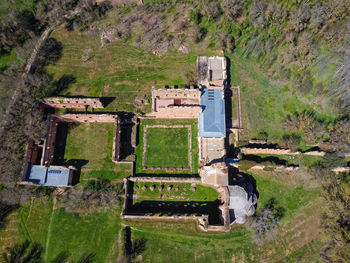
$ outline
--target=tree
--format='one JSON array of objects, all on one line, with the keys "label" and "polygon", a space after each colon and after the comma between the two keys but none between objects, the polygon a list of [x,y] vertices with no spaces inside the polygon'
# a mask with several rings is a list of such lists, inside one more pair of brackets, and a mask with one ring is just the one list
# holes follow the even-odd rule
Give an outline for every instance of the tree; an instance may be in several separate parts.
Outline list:
[{"label": "tree", "polygon": [[299,32],[305,29],[306,28],[311,17],[310,7],[304,4],[300,6],[291,14],[289,22],[290,27],[297,32]]},{"label": "tree", "polygon": [[248,228],[254,231],[254,238],[255,242],[259,245],[263,244],[265,240],[270,240],[274,237],[277,232],[277,227],[282,217],[284,216],[285,210],[282,206],[278,206],[278,202],[276,198],[272,197],[267,202],[264,206],[262,210],[257,214],[255,218],[247,224]]},{"label": "tree", "polygon": [[23,242],[18,244],[17,244],[10,248],[7,248],[5,253],[3,253],[2,257],[4,262],[7,263],[41,263],[42,261],[41,255],[43,250],[41,246],[37,243],[32,244],[27,240]]},{"label": "tree", "polygon": [[310,29],[315,33],[318,33],[321,28],[326,24],[327,20],[326,8],[324,4],[322,3],[316,3],[311,10],[310,24],[309,25]]},{"label": "tree", "polygon": [[348,173],[329,176],[324,183],[325,193],[324,195],[326,208],[324,218],[323,216],[322,222],[325,228],[329,241],[321,251],[321,257],[329,262],[350,262],[350,256],[349,244],[350,236],[350,174]]},{"label": "tree", "polygon": [[267,22],[265,16],[265,12],[267,5],[265,1],[261,1],[255,0],[252,4],[250,10],[250,16],[252,23],[255,27],[265,28],[267,26]]},{"label": "tree", "polygon": [[232,20],[236,20],[242,13],[242,9],[245,2],[246,1],[240,0],[223,0],[221,6],[225,14],[228,18]]}]

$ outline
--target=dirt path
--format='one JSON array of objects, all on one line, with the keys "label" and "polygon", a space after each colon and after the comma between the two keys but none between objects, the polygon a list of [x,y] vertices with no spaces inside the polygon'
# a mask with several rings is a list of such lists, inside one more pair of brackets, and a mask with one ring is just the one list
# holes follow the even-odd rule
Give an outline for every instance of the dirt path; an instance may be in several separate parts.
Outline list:
[{"label": "dirt path", "polygon": [[122,229],[121,229],[118,234],[118,258],[117,262],[122,262],[123,257],[122,254],[123,254],[122,247],[122,243],[121,239]]},{"label": "dirt path", "polygon": [[56,193],[54,191],[53,195],[53,199],[52,210],[49,223],[48,226],[46,239],[44,251],[45,251],[44,257],[44,261],[47,262],[48,253],[48,249],[50,241],[51,236],[51,232],[53,217],[56,209],[57,199]]}]

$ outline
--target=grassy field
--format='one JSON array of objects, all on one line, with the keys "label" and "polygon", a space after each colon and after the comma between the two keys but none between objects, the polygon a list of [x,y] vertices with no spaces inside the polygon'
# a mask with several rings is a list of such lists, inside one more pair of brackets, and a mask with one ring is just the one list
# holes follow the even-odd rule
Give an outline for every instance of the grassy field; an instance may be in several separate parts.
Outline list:
[{"label": "grassy field", "polygon": [[283,121],[287,115],[306,110],[317,110],[321,115],[327,119],[331,117],[335,117],[327,104],[319,104],[312,95],[301,95],[292,88],[290,83],[275,80],[267,75],[257,64],[256,59],[242,57],[238,51],[234,53],[224,53],[230,60],[230,73],[232,86],[240,86],[241,98],[242,125],[244,129],[240,134],[241,140],[247,140],[253,137],[257,137],[259,132],[266,132],[270,139],[274,139],[278,141],[283,133]]},{"label": "grassy field", "polygon": [[[170,158],[176,158],[180,162],[175,162],[178,168],[183,166],[185,160],[188,168],[188,144],[183,142],[188,142],[188,137],[187,128],[181,128],[181,132],[175,136],[176,131],[168,131],[162,128],[157,130],[164,134],[155,134],[150,142],[147,136],[147,145],[151,147],[150,152],[148,148],[146,153],[147,159],[147,166],[149,165],[148,161],[155,162],[155,165],[160,165],[160,167],[165,167],[171,164],[174,168],[174,161]],[[143,154],[143,147],[144,143],[143,141],[144,125],[191,125],[191,140],[192,144],[191,148],[192,160],[192,170],[179,170],[174,173],[191,174],[198,174],[198,153],[197,134],[198,132],[197,121],[186,119],[171,120],[167,119],[143,119],[140,124],[139,131],[139,138],[136,153],[137,156],[136,161],[136,173],[165,173],[165,170],[151,170],[143,169],[143,162],[142,158]],[[160,143],[167,146],[165,147],[161,148]],[[170,150],[175,150],[177,151],[171,154]],[[147,129],[147,133],[153,129]],[[173,142],[175,138],[176,143]]]},{"label": "grassy field", "polygon": [[146,153],[146,167],[158,167],[162,168],[167,167],[189,167],[188,154],[189,150],[188,143],[188,128],[153,128],[151,126],[147,128],[146,136],[147,140]]},{"label": "grassy field", "polygon": [[[192,188],[191,184],[185,183],[166,183],[162,184],[158,183],[154,183],[134,182],[134,194],[137,194],[137,199],[135,199],[135,202],[139,202],[145,200],[183,201],[214,201],[218,199],[218,193],[214,188],[207,187],[200,185],[196,185],[196,190],[192,192]],[[159,190],[159,185],[163,185],[163,190]],[[154,185],[154,189],[152,192],[149,188]],[[171,189],[169,192],[166,188],[170,185]],[[142,189],[143,185],[144,186],[148,187],[144,190]],[[135,190],[136,185],[139,189]],[[180,190],[175,191],[177,187]]]},{"label": "grassy field", "polygon": [[[97,257],[96,262],[113,262],[117,260],[119,248],[118,235],[123,224],[131,225],[132,240],[146,238],[146,244],[141,256],[143,262],[219,262],[284,262],[319,262],[319,252],[322,245],[322,229],[319,223],[322,217],[324,201],[321,197],[321,189],[310,185],[310,181],[302,181],[292,175],[281,174],[277,176],[268,172],[259,175],[253,174],[259,192],[258,211],[272,198],[276,198],[276,205],[284,209],[284,214],[279,231],[275,236],[274,240],[266,241],[263,246],[256,246],[253,241],[252,233],[243,226],[234,225],[230,233],[205,233],[198,229],[197,222],[154,222],[145,220],[137,221],[120,221],[120,209],[108,211],[97,211],[91,214],[82,216],[65,213],[60,207],[59,201],[55,202],[51,199],[32,199],[8,217],[9,221],[0,232],[0,247],[5,247],[26,238],[30,240],[39,242],[44,248],[44,255],[46,259],[51,259],[61,252],[67,252],[74,260],[83,254],[95,253]],[[218,197],[215,189],[201,188],[198,184],[196,192],[184,192],[183,198],[202,200],[207,197],[209,201]],[[155,200],[159,195],[156,184],[155,192],[147,191],[146,195],[141,192],[137,192],[142,198]],[[163,191],[166,198],[172,199],[171,193],[166,192],[166,187]]]},{"label": "grassy field", "polygon": [[[54,65],[50,65],[46,70],[57,80],[66,75],[72,75],[75,79],[62,95],[109,96],[116,99],[104,110],[109,111],[121,111],[136,112],[138,107],[135,103],[135,98],[140,98],[145,95],[150,97],[150,91],[152,86],[161,87],[165,85],[171,86],[176,85],[181,86],[187,83],[186,73],[195,71],[195,65],[197,53],[182,54],[172,51],[162,56],[158,56],[148,53],[128,42],[120,41],[114,42],[102,47],[100,42],[99,35],[89,34],[86,32],[68,32],[63,29],[53,32],[52,37],[63,43],[63,51],[61,59]],[[84,63],[82,59],[84,51],[90,47],[93,51],[93,55],[91,59]],[[150,111],[150,105],[145,105],[140,108],[144,111]],[[204,50],[201,54],[216,54],[212,52]]]}]

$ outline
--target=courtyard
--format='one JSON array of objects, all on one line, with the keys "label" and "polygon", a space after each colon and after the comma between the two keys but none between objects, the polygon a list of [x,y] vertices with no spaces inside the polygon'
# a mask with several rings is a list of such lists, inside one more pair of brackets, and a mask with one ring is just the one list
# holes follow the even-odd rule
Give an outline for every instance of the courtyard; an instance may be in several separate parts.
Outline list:
[{"label": "courtyard", "polygon": [[198,159],[197,130],[196,121],[190,120],[179,120],[145,119],[141,121],[139,129],[139,142],[137,148],[137,160],[136,173],[162,173],[167,174],[171,173],[188,174],[198,174]]},{"label": "courtyard", "polygon": [[111,180],[115,179],[122,178],[130,174],[132,168],[127,164],[115,164],[112,160],[113,139],[115,132],[115,123],[85,123],[81,124],[71,123],[59,123],[54,156],[54,165],[72,165],[80,171],[80,181],[87,179],[104,177],[102,178]]}]

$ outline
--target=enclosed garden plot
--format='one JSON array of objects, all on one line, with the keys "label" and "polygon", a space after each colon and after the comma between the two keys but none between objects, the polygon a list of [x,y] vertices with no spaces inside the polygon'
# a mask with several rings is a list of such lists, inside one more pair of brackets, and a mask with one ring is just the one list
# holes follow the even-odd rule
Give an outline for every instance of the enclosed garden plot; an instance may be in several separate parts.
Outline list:
[{"label": "enclosed garden plot", "polygon": [[138,136],[139,140],[137,148],[136,174],[152,173],[153,174],[188,174],[193,175],[198,173],[198,165],[197,122],[186,119],[177,120],[155,119],[143,119],[140,124]]},{"label": "enclosed garden plot", "polygon": [[102,177],[106,179],[112,179],[122,178],[130,174],[130,167],[121,167],[120,165],[116,165],[112,160],[113,139],[115,132],[115,123],[88,123],[84,124],[68,123],[60,123],[58,129],[57,133],[54,164],[59,165],[72,165],[82,172],[80,180],[85,179]]},{"label": "enclosed garden plot", "polygon": [[143,144],[144,142],[143,165],[144,169],[160,169],[162,168],[191,169],[191,125],[178,125],[174,126],[158,125],[149,126],[145,125],[143,133],[144,139]]},{"label": "enclosed garden plot", "polygon": [[163,183],[141,182],[134,182],[133,192],[135,197],[134,203],[140,202],[146,200],[152,200],[175,201],[214,201],[218,199],[218,193],[215,189],[208,187],[203,186],[199,184],[181,183]]}]

